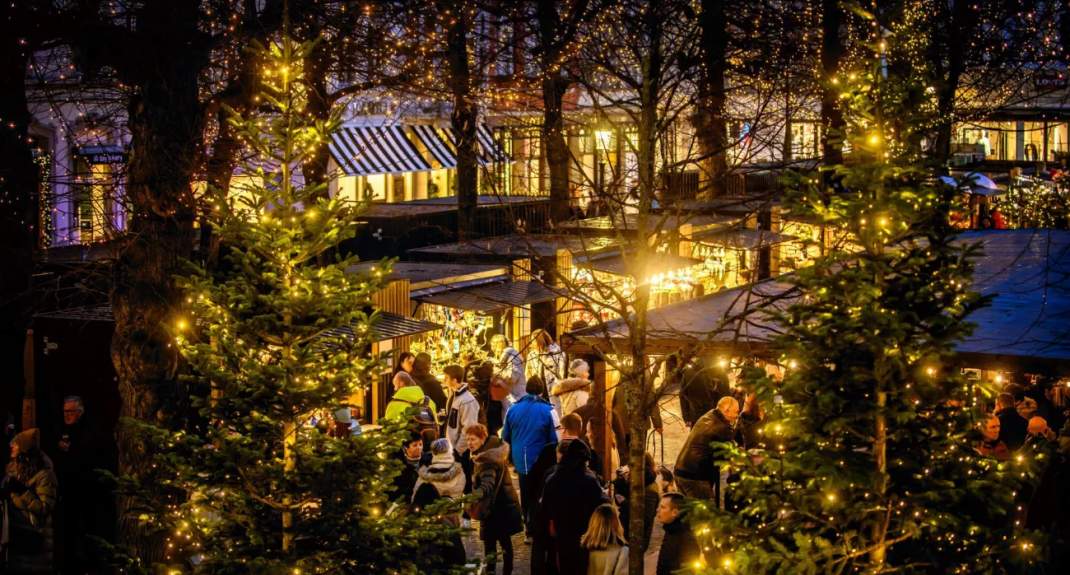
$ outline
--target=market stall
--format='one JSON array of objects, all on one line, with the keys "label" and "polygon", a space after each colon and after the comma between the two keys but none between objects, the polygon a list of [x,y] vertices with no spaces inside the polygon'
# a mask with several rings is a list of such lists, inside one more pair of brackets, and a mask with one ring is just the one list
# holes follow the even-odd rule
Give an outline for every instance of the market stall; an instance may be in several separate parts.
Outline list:
[{"label": "market stall", "polygon": [[681,245],[681,255],[688,255],[702,261],[701,279],[705,294],[778,275],[797,269],[791,265],[785,265],[784,252],[790,250],[791,254],[802,247],[794,236],[758,229],[735,228],[726,230],[716,229],[691,234]]},{"label": "market stall", "polygon": [[465,364],[468,359],[485,359],[491,338],[497,334],[505,335],[519,350],[525,346],[534,326],[541,327],[553,323],[553,317],[542,314],[533,317],[533,306],[554,301],[558,295],[538,281],[527,280],[511,280],[420,294],[414,292],[413,299],[417,304],[415,316],[443,325],[444,329],[434,337],[425,338],[413,346],[413,350],[428,352],[436,365],[441,366],[451,363]]},{"label": "market stall", "polygon": [[[977,326],[972,333],[957,345],[953,366],[996,381],[1014,372],[1024,378],[1040,376],[1055,378],[1070,376],[1070,329],[1065,319],[1070,316],[1070,286],[1049,279],[1070,274],[1070,232],[1050,230],[964,232],[960,241],[982,243],[982,254],[975,262],[973,289],[992,300],[989,305],[973,313],[968,320]],[[782,331],[772,311],[785,308],[800,296],[789,283],[774,278],[648,311],[645,346],[650,357],[679,353],[699,355],[729,364],[737,358],[762,360],[775,369],[785,358],[774,357],[769,343]],[[562,346],[571,354],[626,355],[631,342],[629,323],[619,319],[563,335]],[[594,373],[605,373],[604,361],[598,361]],[[609,378],[603,376],[595,385],[604,385]]]}]

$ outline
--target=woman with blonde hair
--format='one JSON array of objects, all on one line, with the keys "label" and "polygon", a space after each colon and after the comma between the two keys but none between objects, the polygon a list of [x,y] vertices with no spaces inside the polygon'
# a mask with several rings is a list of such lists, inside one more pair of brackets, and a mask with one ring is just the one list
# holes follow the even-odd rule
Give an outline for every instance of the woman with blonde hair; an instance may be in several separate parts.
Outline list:
[{"label": "woman with blonde hair", "polygon": [[589,551],[587,575],[623,575],[627,573],[629,568],[628,555],[629,551],[624,539],[623,530],[616,507],[607,503],[599,506],[590,517],[588,528],[581,538],[581,545]]}]

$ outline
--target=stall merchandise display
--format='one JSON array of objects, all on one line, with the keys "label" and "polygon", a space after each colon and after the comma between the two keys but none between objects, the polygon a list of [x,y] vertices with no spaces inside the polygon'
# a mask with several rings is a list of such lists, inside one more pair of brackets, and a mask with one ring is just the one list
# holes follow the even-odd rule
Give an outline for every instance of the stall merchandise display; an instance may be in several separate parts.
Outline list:
[{"label": "stall merchandise display", "polygon": [[439,374],[446,365],[455,364],[463,365],[470,360],[482,361],[488,359],[489,342],[494,333],[505,332],[504,326],[496,326],[496,317],[475,312],[431,304],[424,304],[420,307],[422,319],[443,325],[444,329],[437,333],[416,341],[410,347],[414,353],[428,353],[432,359],[432,371]]}]

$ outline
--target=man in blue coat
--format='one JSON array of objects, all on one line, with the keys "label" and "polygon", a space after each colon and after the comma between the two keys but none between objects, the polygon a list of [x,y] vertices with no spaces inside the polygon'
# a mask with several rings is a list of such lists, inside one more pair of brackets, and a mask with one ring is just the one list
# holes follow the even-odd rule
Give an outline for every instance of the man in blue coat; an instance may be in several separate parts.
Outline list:
[{"label": "man in blue coat", "polygon": [[508,411],[502,434],[502,440],[510,445],[511,457],[519,477],[521,492],[521,504],[525,522],[525,527],[530,537],[532,523],[532,509],[536,502],[531,500],[528,474],[546,446],[556,444],[558,440],[556,432],[557,425],[552,406],[542,397],[545,391],[545,383],[537,376],[532,376],[527,382],[524,396]]}]

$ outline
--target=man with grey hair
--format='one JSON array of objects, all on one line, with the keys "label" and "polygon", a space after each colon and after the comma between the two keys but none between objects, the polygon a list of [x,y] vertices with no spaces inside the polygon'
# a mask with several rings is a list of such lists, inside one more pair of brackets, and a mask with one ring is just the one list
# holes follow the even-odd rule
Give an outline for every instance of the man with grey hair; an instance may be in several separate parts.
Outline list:
[{"label": "man with grey hair", "polygon": [[696,421],[682,447],[673,470],[676,477],[676,481],[679,491],[690,498],[715,499],[719,505],[723,505],[723,495],[721,487],[721,470],[715,459],[716,452],[714,442],[731,442],[735,434],[734,428],[740,412],[739,402],[733,396],[724,396],[718,402],[716,408],[709,411]]},{"label": "man with grey hair", "polygon": [[93,537],[113,538],[114,522],[113,495],[99,470],[116,471],[114,442],[110,440],[104,428],[97,426],[101,422],[88,414],[84,400],[78,395],[65,396],[62,406],[62,424],[59,429],[57,440],[50,452],[58,480],[60,500],[56,510],[57,530],[57,564],[59,572],[68,573],[93,572],[102,566],[91,542]]}]

